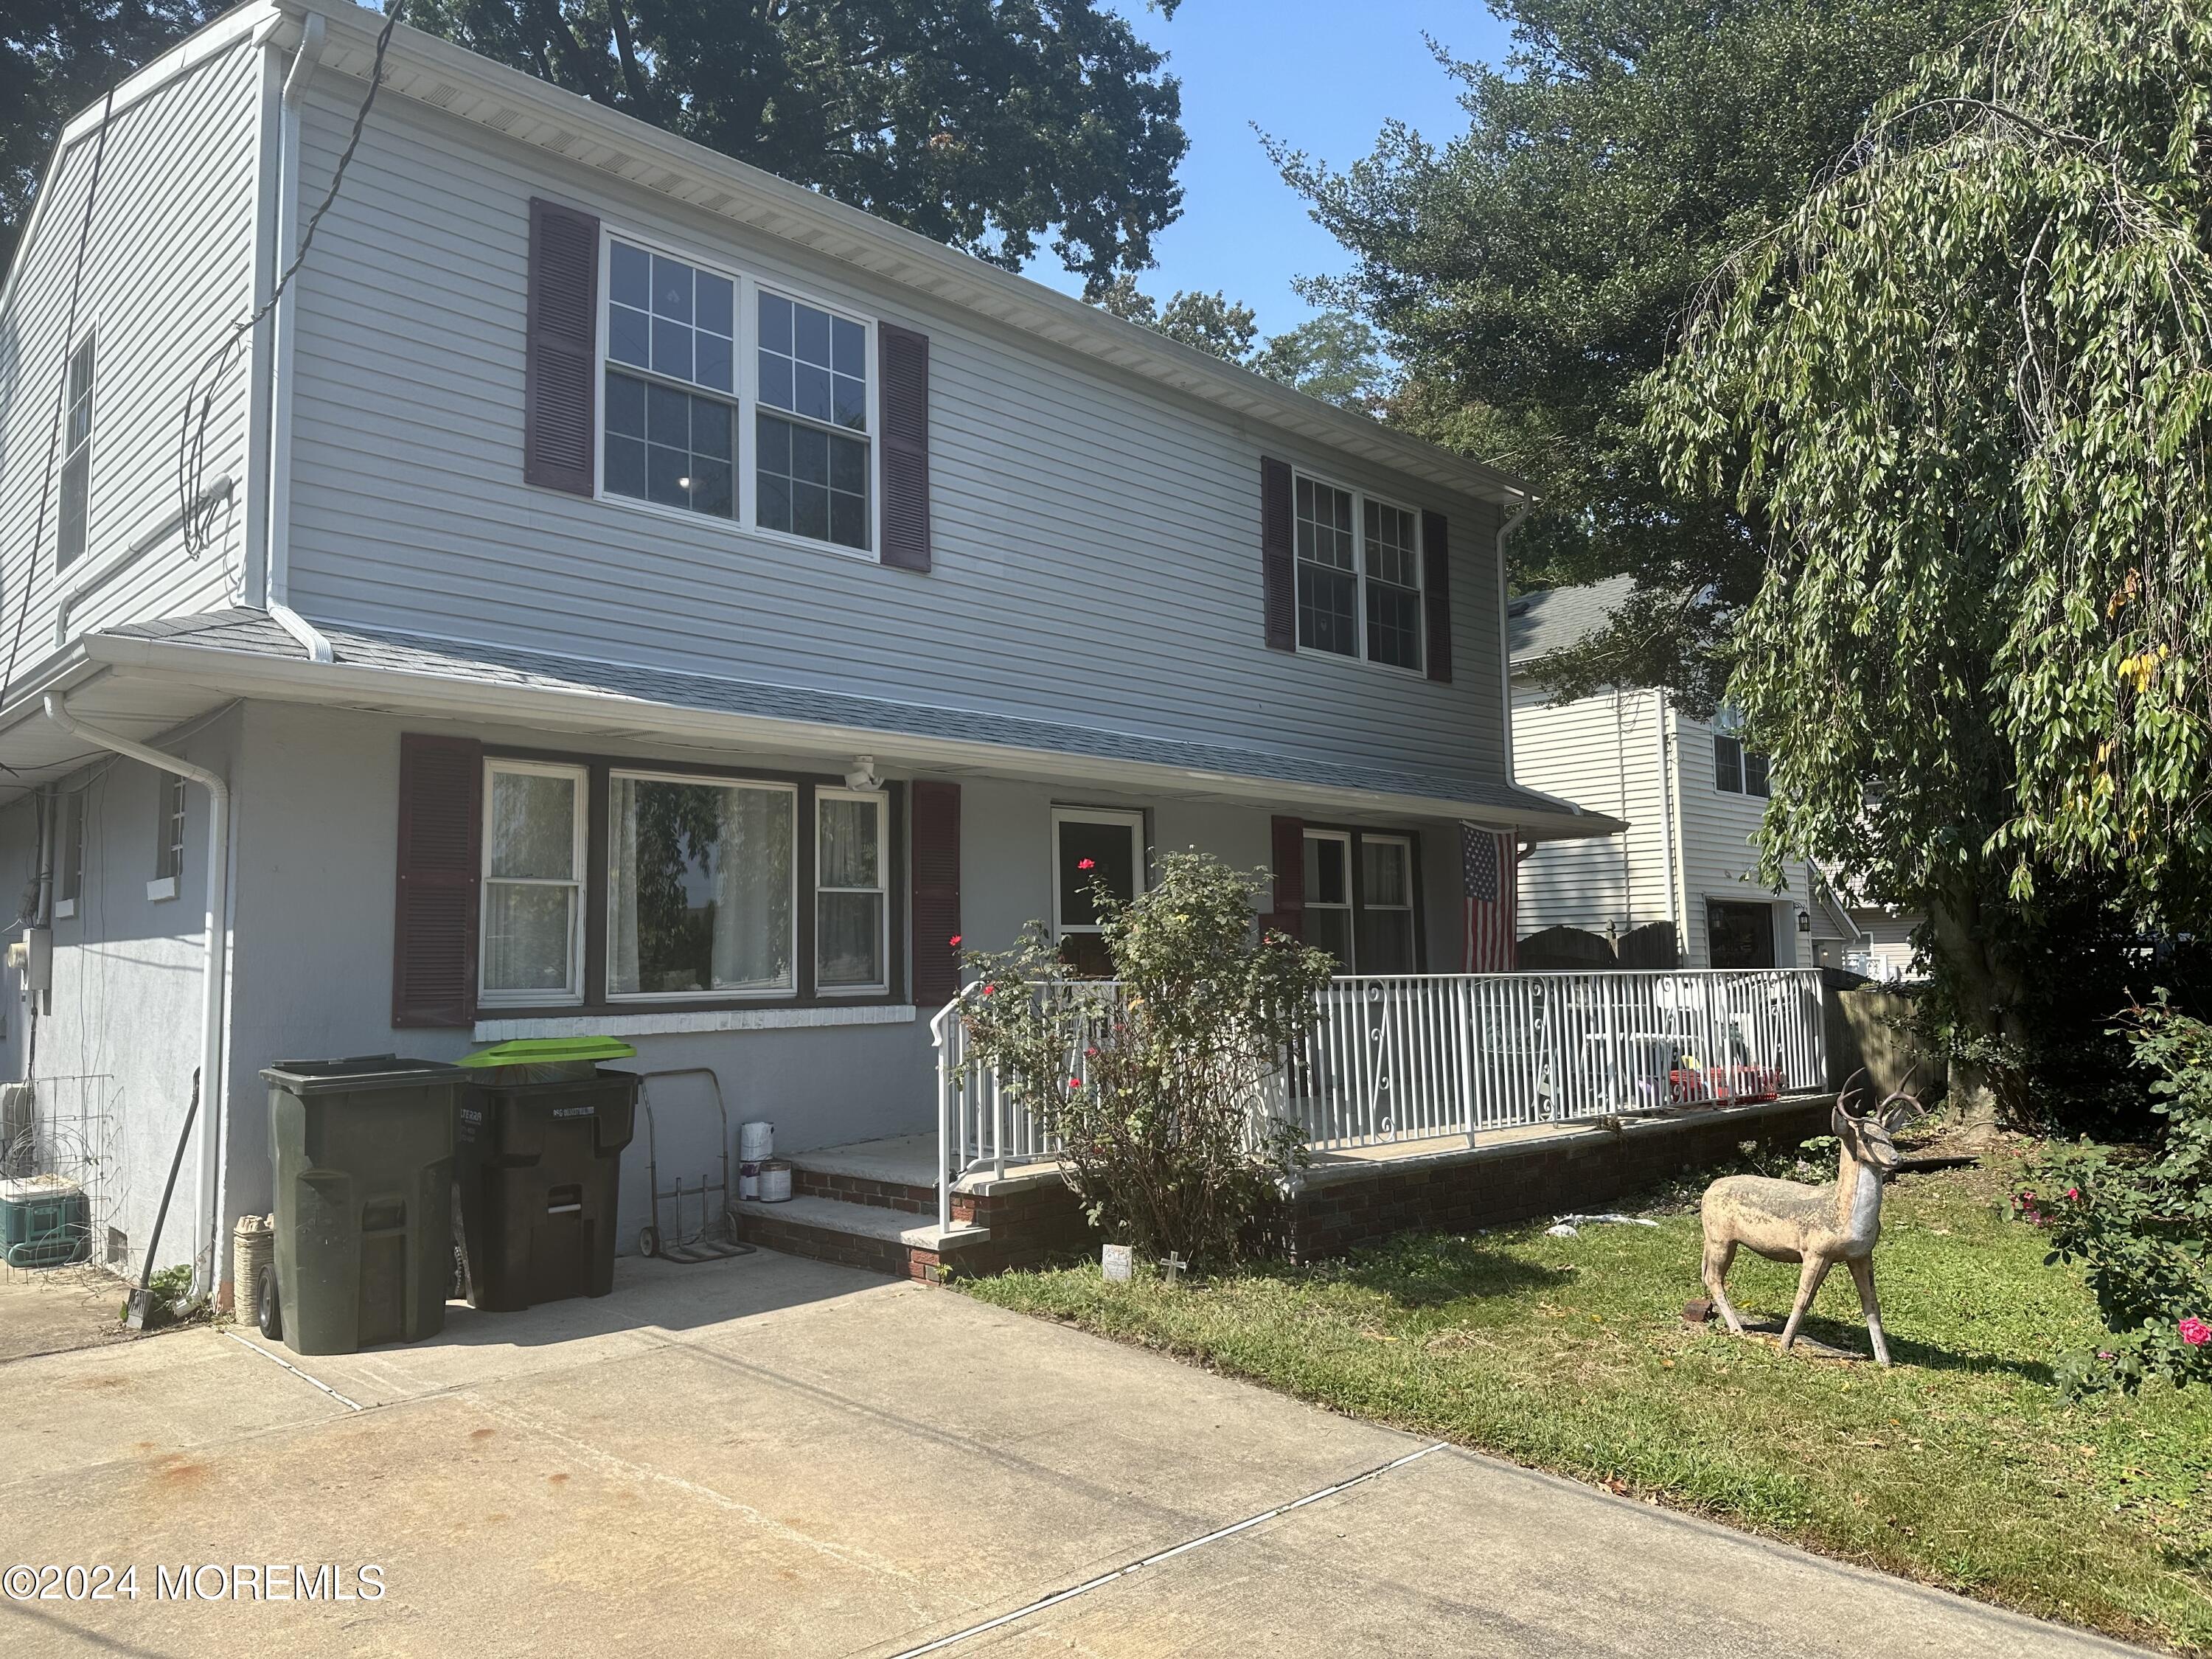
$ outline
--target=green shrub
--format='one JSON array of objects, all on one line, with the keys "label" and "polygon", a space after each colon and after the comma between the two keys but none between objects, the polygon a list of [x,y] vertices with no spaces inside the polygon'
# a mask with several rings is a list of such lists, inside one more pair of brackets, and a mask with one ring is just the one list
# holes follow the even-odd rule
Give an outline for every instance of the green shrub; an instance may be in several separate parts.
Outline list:
[{"label": "green shrub", "polygon": [[2212,1382],[2212,1025],[2173,1010],[2161,996],[2157,1004],[2134,1009],[2122,1028],[2138,1066],[2154,1072],[2152,1110],[2165,1121],[2159,1146],[2149,1152],[2081,1143],[2051,1148],[2030,1166],[2027,1184],[2014,1200],[2014,1213],[2051,1233],[2051,1262],[2081,1262],[2110,1337],[2096,1351],[2068,1356],[2060,1374],[2074,1389],[2135,1389],[2154,1376],[2178,1384]]},{"label": "green shrub", "polygon": [[1012,1103],[1037,1115],[1062,1140],[1065,1174],[1096,1227],[1156,1259],[1173,1250],[1191,1263],[1224,1263],[1254,1249],[1267,1213],[1307,1157],[1297,1126],[1255,1114],[1251,1104],[1307,1026],[1313,997],[1334,969],[1331,957],[1279,934],[1255,930],[1253,902],[1269,880],[1265,870],[1240,874],[1207,854],[1165,854],[1150,890],[1125,905],[1099,885],[1093,891],[1121,994],[1075,975],[1042,924],[1032,922],[1013,950],[968,956],[978,980],[962,1014],[975,1054],[994,1066]]}]

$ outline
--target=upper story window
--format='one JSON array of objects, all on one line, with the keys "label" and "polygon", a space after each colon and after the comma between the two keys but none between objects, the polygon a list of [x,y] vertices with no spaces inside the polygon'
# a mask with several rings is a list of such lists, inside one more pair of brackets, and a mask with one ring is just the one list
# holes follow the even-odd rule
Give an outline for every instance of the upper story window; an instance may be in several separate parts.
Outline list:
[{"label": "upper story window", "polygon": [[1716,788],[1723,792],[1765,798],[1769,794],[1769,757],[1762,752],[1747,749],[1738,736],[1716,732],[1713,739]]},{"label": "upper story window", "polygon": [[864,552],[873,545],[871,327],[858,319],[612,235],[608,238],[605,327],[605,406],[600,491]]},{"label": "upper story window", "polygon": [[96,355],[94,337],[88,334],[71,354],[66,370],[64,457],[62,468],[57,561],[58,568],[66,568],[85,553],[88,534],[90,445],[94,413]]},{"label": "upper story window", "polygon": [[1294,486],[1298,647],[1417,672],[1422,669],[1421,561],[1418,517],[1408,509],[1298,473]]}]

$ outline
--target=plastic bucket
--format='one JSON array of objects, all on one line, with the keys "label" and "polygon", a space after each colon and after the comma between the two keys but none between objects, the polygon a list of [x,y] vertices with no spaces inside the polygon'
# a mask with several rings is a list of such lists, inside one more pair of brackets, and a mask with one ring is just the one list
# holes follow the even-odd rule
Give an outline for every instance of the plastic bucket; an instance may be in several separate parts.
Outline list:
[{"label": "plastic bucket", "polygon": [[760,1165],[757,1161],[745,1161],[739,1164],[739,1198],[744,1200],[757,1200],[759,1195],[759,1182]]},{"label": "plastic bucket", "polygon": [[757,1200],[765,1203],[787,1202],[792,1195],[791,1165],[781,1162],[769,1161],[759,1164]]},{"label": "plastic bucket", "polygon": [[742,1123],[739,1127],[738,1157],[742,1162],[762,1162],[772,1157],[774,1125],[767,1121]]}]

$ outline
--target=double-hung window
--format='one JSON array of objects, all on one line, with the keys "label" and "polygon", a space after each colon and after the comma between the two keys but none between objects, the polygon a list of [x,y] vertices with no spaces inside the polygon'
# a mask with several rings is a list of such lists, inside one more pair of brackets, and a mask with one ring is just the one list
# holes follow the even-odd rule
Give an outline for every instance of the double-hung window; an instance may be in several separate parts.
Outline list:
[{"label": "double-hung window", "polygon": [[94,337],[88,334],[70,354],[66,371],[64,458],[62,463],[57,565],[64,569],[85,553],[88,535],[89,483],[96,362]]},{"label": "double-hung window", "polygon": [[822,306],[611,234],[607,247],[601,491],[866,553],[873,544],[872,345],[868,325]]},{"label": "double-hung window", "polygon": [[788,993],[795,989],[795,788],[790,785],[615,771],[610,776],[606,988],[609,999]]},{"label": "double-hung window", "polygon": [[581,767],[497,760],[488,765],[484,796],[481,1000],[489,1005],[550,1005],[581,1000],[586,775]]},{"label": "double-hung window", "polygon": [[184,860],[187,804],[186,779],[173,775],[161,778],[155,879],[174,882],[181,878]]},{"label": "double-hung window", "polygon": [[1714,733],[1715,787],[1722,792],[1766,798],[1770,793],[1768,755],[1746,747],[1738,736],[1725,732]]},{"label": "double-hung window", "polygon": [[1417,937],[1415,923],[1414,842],[1409,836],[1313,828],[1304,836],[1304,942],[1334,956],[1340,972],[1376,975],[1412,973],[1417,970]]},{"label": "double-hung window", "polygon": [[616,238],[609,246],[603,488],[608,492],[725,519],[735,516],[738,407],[734,385],[737,290],[733,280]]},{"label": "double-hung window", "polygon": [[1294,484],[1298,645],[1302,650],[1322,652],[1419,672],[1423,665],[1421,559],[1419,515],[1407,508],[1298,473]]},{"label": "double-hung window", "polygon": [[817,833],[816,882],[817,984],[823,991],[835,993],[878,991],[887,988],[889,908],[886,874],[887,798],[880,793],[822,788],[816,792]]}]

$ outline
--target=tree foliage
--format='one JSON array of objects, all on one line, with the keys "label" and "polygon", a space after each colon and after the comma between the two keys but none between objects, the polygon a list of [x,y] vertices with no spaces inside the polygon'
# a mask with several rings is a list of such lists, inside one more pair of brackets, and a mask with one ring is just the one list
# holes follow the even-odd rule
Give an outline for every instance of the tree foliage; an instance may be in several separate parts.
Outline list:
[{"label": "tree foliage", "polygon": [[1379,418],[1388,410],[1395,386],[1395,373],[1373,327],[1359,317],[1339,309],[1320,313],[1296,327],[1271,337],[1250,364],[1259,373],[1346,410]]},{"label": "tree foliage", "polygon": [[1125,903],[1100,884],[1094,891],[1118,990],[1078,977],[1040,922],[1012,951],[968,957],[976,981],[961,1012],[974,1053],[994,1066],[1012,1102],[1038,1115],[1061,1139],[1066,1179],[1109,1241],[1127,1243],[1152,1258],[1178,1251],[1187,1261],[1219,1266],[1252,1246],[1255,1228],[1306,1156],[1297,1126],[1259,1114],[1264,1086],[1310,1022],[1314,996],[1333,972],[1333,958],[1278,933],[1255,933],[1253,902],[1269,885],[1268,872],[1235,872],[1208,854],[1164,854],[1149,890]]},{"label": "tree foliage", "polygon": [[1250,358],[1257,335],[1256,314],[1250,306],[1231,301],[1220,291],[1178,290],[1163,305],[1139,287],[1133,274],[1126,274],[1095,296],[1093,302],[1107,312],[1230,362],[1243,365]]},{"label": "tree foliage", "polygon": [[1875,896],[1923,908],[1968,1008],[2017,1009],[2021,993],[2005,936],[2026,921],[2039,876],[2114,878],[2142,917],[2185,919],[2195,904],[2207,852],[2207,660],[2212,660],[2212,18],[2196,0],[2025,0],[2000,26],[1939,57],[1884,104],[1852,156],[1786,224],[1730,259],[1704,295],[1674,360],[1651,384],[1650,432],[1673,482],[1765,525],[1769,561],[1735,638],[1732,693],[1776,764],[1764,841],[1770,859],[1810,854],[1865,875]]},{"label": "tree foliage", "polygon": [[1988,0],[1498,0],[1516,47],[1499,68],[1438,58],[1459,82],[1468,130],[1440,143],[1393,122],[1368,157],[1340,172],[1277,145],[1275,159],[1355,262],[1332,296],[1377,325],[1407,376],[1393,417],[1441,442],[1527,476],[1543,500],[1512,543],[1517,580],[1532,586],[1635,572],[1642,591],[1616,628],[1552,666],[1564,690],[1612,681],[1674,684],[1694,702],[1711,702],[1724,672],[1712,647],[1759,580],[1762,530],[1727,499],[1682,502],[1667,485],[1641,437],[1641,377],[1661,364],[1684,305],[1717,261],[1796,207],[1814,179],[1850,145],[1878,97],[1903,82],[1914,55],[1955,39],[1994,5]]},{"label": "tree foliage", "polygon": [[[791,0],[738,4],[704,0],[416,0],[410,21],[580,94],[1009,268],[1021,269],[1048,235],[1052,252],[1095,291],[1151,261],[1151,237],[1180,212],[1175,172],[1186,149],[1177,82],[1123,18],[1090,0]],[[1171,16],[1176,0],[1157,0],[1158,9]]]},{"label": "tree foliage", "polygon": [[227,8],[222,0],[13,0],[0,19],[0,271],[8,267],[58,132],[70,116],[98,100],[109,86]]}]

